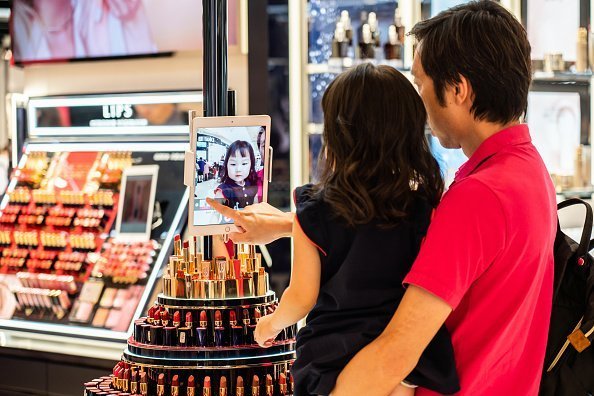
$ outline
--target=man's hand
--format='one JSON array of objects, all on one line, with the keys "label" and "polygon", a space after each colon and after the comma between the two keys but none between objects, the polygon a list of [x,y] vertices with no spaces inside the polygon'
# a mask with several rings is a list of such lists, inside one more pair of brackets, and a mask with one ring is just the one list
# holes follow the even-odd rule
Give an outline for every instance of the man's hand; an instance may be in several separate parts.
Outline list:
[{"label": "man's hand", "polygon": [[240,232],[229,234],[230,239],[237,243],[267,244],[282,237],[291,237],[294,214],[283,212],[266,203],[262,203],[251,205],[240,211],[233,210],[208,197],[206,200],[211,207],[224,216],[233,220]]}]

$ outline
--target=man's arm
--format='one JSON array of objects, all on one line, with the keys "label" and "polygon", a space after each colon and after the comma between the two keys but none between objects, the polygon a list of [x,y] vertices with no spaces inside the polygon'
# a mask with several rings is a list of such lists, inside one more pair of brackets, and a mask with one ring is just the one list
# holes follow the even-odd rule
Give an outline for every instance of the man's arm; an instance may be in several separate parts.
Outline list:
[{"label": "man's arm", "polygon": [[410,285],[392,319],[380,336],[356,354],[340,374],[331,396],[364,395],[389,395],[394,388],[414,369],[422,353],[441,327],[453,309],[444,301],[438,297],[419,287]]},{"label": "man's arm", "polygon": [[224,216],[233,219],[235,224],[240,230],[240,232],[228,234],[230,238],[236,243],[266,244],[283,237],[288,237],[292,236],[292,232],[294,213],[286,213],[281,211],[266,203],[262,203],[251,205],[240,211],[233,210],[208,197],[206,200],[211,207]]}]

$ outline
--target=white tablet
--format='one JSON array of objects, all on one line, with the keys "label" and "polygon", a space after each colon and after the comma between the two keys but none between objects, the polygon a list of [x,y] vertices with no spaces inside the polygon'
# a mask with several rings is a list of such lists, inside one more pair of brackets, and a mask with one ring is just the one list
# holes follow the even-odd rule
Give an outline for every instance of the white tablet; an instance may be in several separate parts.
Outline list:
[{"label": "white tablet", "polygon": [[191,235],[210,235],[225,234],[236,230],[232,220],[224,217],[210,207],[206,202],[207,197],[213,198],[227,206],[240,211],[249,205],[267,201],[268,186],[272,153],[269,143],[270,139],[270,117],[263,115],[258,116],[220,117],[193,117],[190,122],[191,137],[190,142],[190,149],[185,158],[185,180],[190,189],[189,216],[188,228]]},{"label": "white tablet", "polygon": [[158,165],[145,165],[141,166],[135,166],[124,169],[122,177],[116,226],[116,230],[117,238],[121,240],[138,241],[145,241],[150,239],[153,213],[159,167]]}]

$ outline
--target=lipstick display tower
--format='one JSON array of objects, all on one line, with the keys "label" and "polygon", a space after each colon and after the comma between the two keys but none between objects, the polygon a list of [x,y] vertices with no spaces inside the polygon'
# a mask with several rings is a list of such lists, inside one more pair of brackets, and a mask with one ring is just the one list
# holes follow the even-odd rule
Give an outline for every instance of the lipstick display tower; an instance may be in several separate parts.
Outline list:
[{"label": "lipstick display tower", "polygon": [[163,279],[163,291],[144,317],[135,322],[133,335],[129,339],[121,361],[115,366],[112,375],[93,380],[85,385],[85,395],[92,395],[105,391],[123,395],[192,396],[267,396],[290,395],[293,389],[290,366],[295,358],[295,326],[283,330],[269,348],[261,348],[254,342],[254,331],[261,316],[274,312],[277,302],[274,292],[269,290],[268,276],[260,265],[261,260],[254,247],[249,245],[237,245],[237,260],[215,257],[213,261],[207,252],[197,252],[196,243],[183,243],[176,235],[175,250]]},{"label": "lipstick display tower", "polygon": [[[268,279],[254,246],[237,244],[231,257],[211,257],[212,237],[184,242],[176,235],[173,252],[163,278],[163,290],[145,316],[134,323],[134,329],[121,359],[110,376],[95,379],[85,385],[84,395],[107,394],[167,396],[267,396],[290,395],[293,391],[290,367],[295,358],[295,326],[283,330],[269,348],[261,348],[254,342],[254,331],[260,317],[274,312],[278,302],[274,293],[269,290]],[[233,115],[233,101],[229,99],[227,81],[227,0],[203,0],[204,74],[204,116]]]}]

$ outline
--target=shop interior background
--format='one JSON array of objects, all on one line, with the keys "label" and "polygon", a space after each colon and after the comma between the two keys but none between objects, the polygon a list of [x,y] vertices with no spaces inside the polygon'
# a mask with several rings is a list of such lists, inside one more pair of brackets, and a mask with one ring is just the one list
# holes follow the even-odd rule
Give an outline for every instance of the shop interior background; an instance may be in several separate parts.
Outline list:
[{"label": "shop interior background", "polygon": [[[354,50],[350,61],[332,58],[332,43],[341,11],[348,10],[354,29],[360,28],[362,13],[376,12],[384,40],[398,2],[391,0],[312,0],[305,2],[298,14],[292,14],[287,0],[250,1],[231,0],[230,7],[229,87],[236,92],[238,114],[269,114],[272,120],[271,145],[274,149],[273,180],[269,188],[269,203],[287,211],[291,206],[291,176],[299,166],[300,182],[315,180],[321,143],[322,117],[320,102],[325,89],[336,75],[357,60]],[[124,58],[113,58],[124,53],[72,52],[62,57],[80,59],[49,62],[26,62],[43,59],[14,59],[9,34],[9,15],[13,3],[26,0],[0,1],[0,35],[1,39],[0,70],[0,109],[8,109],[0,112],[0,192],[4,192],[20,148],[12,143],[27,140],[26,98],[72,95],[199,91],[202,87],[201,18],[195,0],[179,0],[179,8],[165,7],[157,0],[142,0],[153,33],[147,46]],[[560,195],[588,198],[592,195],[591,124],[592,105],[591,94],[594,36],[587,31],[587,51],[590,56],[584,71],[579,65],[578,27],[590,27],[592,4],[587,0],[507,0],[501,2],[518,16],[527,28],[533,47],[534,78],[527,117],[527,121],[535,132],[534,140],[546,161]],[[54,389],[56,394],[79,394],[80,382],[71,377],[89,378],[106,365],[98,359],[83,359],[38,352],[34,360],[24,347],[0,356],[0,385],[22,376],[15,368],[26,364],[43,375],[30,379],[32,385]],[[268,245],[273,261],[271,284],[279,295],[286,285],[290,268],[290,241],[282,240]],[[445,150],[428,134],[433,151],[440,162],[446,180],[451,181],[458,166],[466,160],[460,151]],[[424,19],[461,1],[455,0],[421,0],[416,6],[417,18]],[[292,65],[299,75],[300,86],[289,91],[289,52],[303,55],[303,64]],[[289,33],[289,21],[301,23],[301,27]],[[299,44],[291,43],[290,34],[302,35]],[[407,73],[411,58],[403,58],[403,71]],[[567,227],[578,226],[569,218],[561,220]],[[74,375],[71,368],[78,365],[80,369]],[[291,150],[298,158],[291,163]],[[72,0],[72,5],[86,0]]]}]

